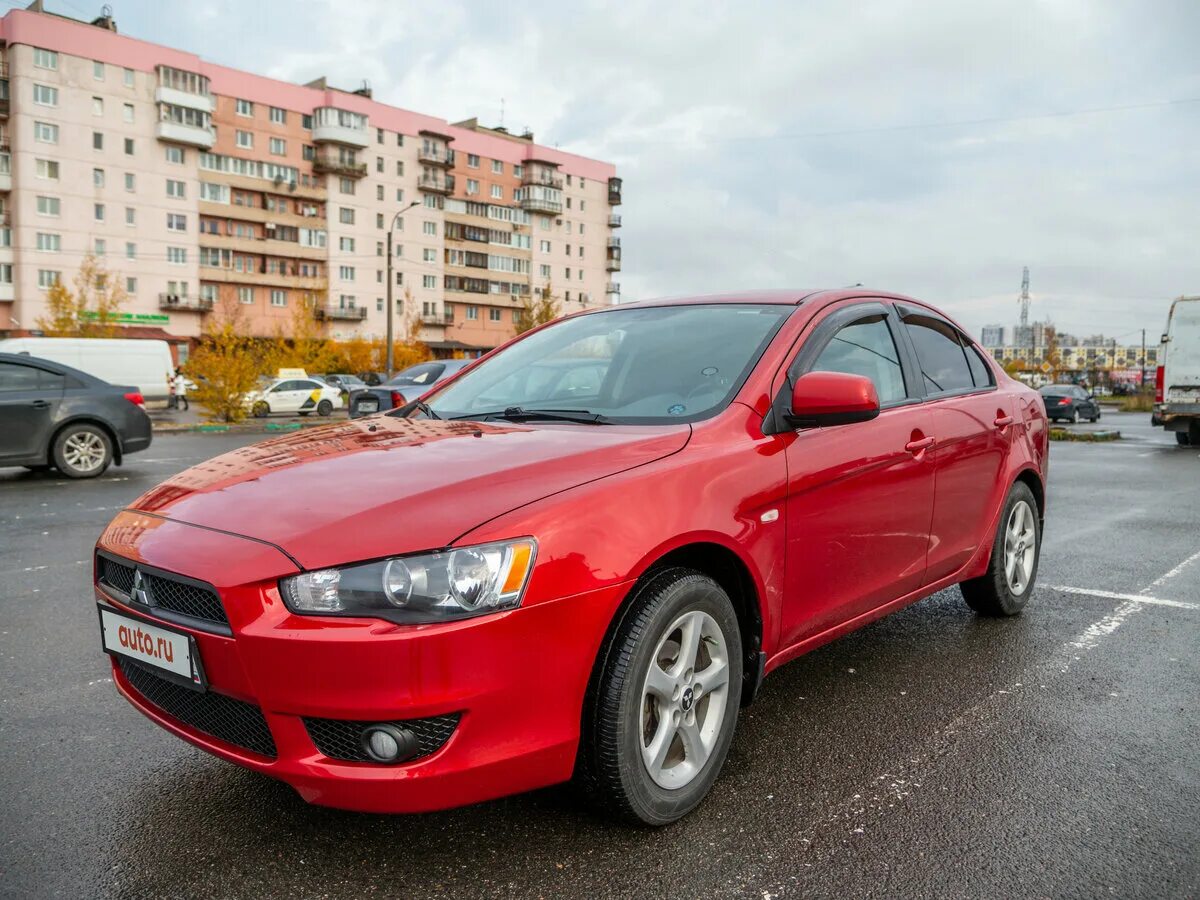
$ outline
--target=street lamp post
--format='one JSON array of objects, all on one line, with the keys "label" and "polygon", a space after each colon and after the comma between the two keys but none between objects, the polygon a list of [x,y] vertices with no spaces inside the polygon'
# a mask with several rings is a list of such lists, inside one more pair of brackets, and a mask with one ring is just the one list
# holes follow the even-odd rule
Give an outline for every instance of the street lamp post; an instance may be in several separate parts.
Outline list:
[{"label": "street lamp post", "polygon": [[386,243],[387,262],[386,321],[386,376],[389,381],[393,375],[394,363],[394,312],[393,289],[394,282],[393,269],[393,230],[396,222],[409,210],[421,204],[418,200],[413,202],[395,214],[388,227]]}]

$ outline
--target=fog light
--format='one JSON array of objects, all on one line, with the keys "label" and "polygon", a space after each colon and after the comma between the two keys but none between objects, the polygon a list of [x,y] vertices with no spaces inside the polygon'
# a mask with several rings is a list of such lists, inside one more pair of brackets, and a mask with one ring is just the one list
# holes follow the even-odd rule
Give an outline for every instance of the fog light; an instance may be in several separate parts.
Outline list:
[{"label": "fog light", "polygon": [[419,748],[416,736],[411,731],[389,724],[375,724],[364,729],[361,736],[361,745],[367,756],[375,762],[393,764],[403,762],[416,754]]}]

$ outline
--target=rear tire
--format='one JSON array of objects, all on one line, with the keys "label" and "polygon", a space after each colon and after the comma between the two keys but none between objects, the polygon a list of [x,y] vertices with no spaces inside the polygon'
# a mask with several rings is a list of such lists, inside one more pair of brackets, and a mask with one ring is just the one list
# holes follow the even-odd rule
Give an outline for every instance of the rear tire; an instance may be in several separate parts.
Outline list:
[{"label": "rear tire", "polygon": [[113,444],[107,433],[98,426],[85,423],[66,427],[55,439],[52,452],[55,465],[63,475],[75,479],[99,477],[108,467],[113,460]]},{"label": "rear tire", "polygon": [[960,590],[968,606],[981,615],[997,617],[1015,615],[1021,612],[1033,590],[1040,558],[1041,526],[1033,493],[1024,482],[1017,482],[1010,490],[999,522],[987,571],[984,575],[961,583]]},{"label": "rear tire", "polygon": [[1078,409],[1072,409],[1070,414],[1067,419],[1069,424],[1077,424],[1079,419]]},{"label": "rear tire", "polygon": [[325,417],[329,416],[334,408],[330,400],[324,399],[319,402],[317,406],[317,411],[318,415]]},{"label": "rear tire", "polygon": [[1174,433],[1178,446],[1190,446],[1191,444],[1190,433],[1180,431]]},{"label": "rear tire", "polygon": [[734,734],[741,694],[742,648],[736,613],[726,592],[709,577],[691,569],[673,568],[659,572],[638,589],[601,656],[601,665],[585,709],[576,780],[594,806],[618,819],[660,827],[680,819],[703,800],[720,772]]}]

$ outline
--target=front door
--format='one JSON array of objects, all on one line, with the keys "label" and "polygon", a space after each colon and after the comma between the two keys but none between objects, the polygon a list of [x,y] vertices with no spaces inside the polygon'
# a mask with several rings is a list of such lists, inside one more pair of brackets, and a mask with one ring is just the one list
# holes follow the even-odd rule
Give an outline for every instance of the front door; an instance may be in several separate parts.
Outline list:
[{"label": "front door", "polygon": [[47,442],[61,402],[65,381],[64,376],[31,365],[4,362],[0,364],[0,460],[14,460],[27,459],[41,452]]},{"label": "front door", "polygon": [[832,371],[863,375],[875,383],[881,406],[880,416],[869,422],[801,430],[785,434],[788,471],[786,593],[780,640],[782,648],[814,636],[918,589],[924,581],[934,487],[934,471],[929,452],[932,431],[929,413],[920,402],[915,384],[907,384],[901,360],[898,317],[888,303],[854,301],[827,309],[802,346],[789,372],[794,377],[809,371]]}]

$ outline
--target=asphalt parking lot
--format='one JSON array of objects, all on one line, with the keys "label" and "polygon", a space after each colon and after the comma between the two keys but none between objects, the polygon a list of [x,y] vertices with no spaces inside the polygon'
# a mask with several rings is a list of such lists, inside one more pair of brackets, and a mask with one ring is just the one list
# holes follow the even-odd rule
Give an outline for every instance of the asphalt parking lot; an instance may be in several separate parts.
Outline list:
[{"label": "asphalt parking lot", "polygon": [[707,803],[678,825],[657,832],[613,826],[583,812],[567,788],[555,788],[466,809],[415,817],[367,816],[308,807],[287,787],[218,760],[157,729],[116,696],[100,646],[90,581],[90,550],[104,523],[137,494],[184,467],[262,436],[207,434],[160,436],[149,450],[92,482],[0,469],[0,893],[6,896],[156,896],[303,897],[391,895],[651,897],[932,896],[1189,897],[1200,893],[1200,699],[1200,448],[1180,448],[1142,414],[1104,414],[1128,439],[1113,444],[1054,444],[1042,561],[1036,593],[1024,615],[1002,622],[975,618],[951,588],[790,664],[767,680],[756,704],[744,713],[724,774]]}]

